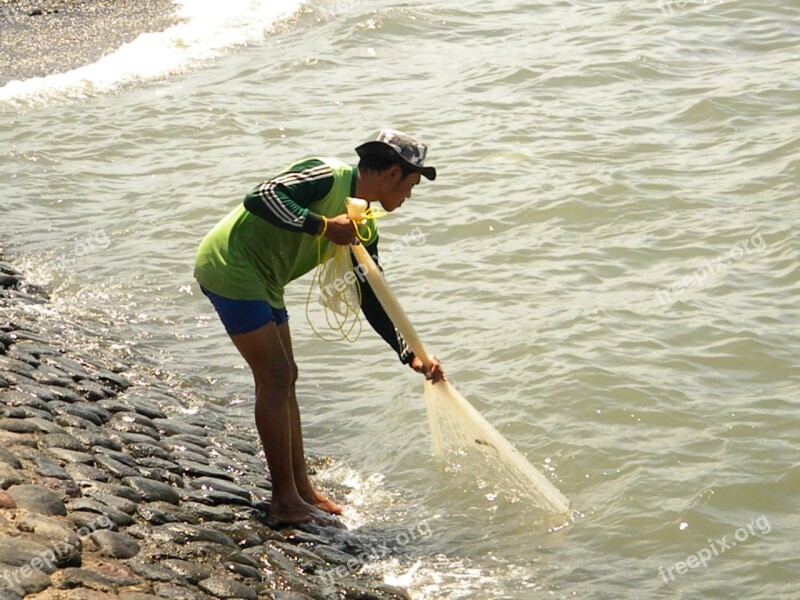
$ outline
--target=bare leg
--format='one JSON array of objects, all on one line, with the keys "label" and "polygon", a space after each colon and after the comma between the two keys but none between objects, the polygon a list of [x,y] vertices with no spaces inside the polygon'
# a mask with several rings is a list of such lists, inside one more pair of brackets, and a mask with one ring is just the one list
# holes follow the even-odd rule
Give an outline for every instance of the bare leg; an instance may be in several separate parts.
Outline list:
[{"label": "bare leg", "polygon": [[291,424],[291,440],[292,462],[294,479],[299,495],[307,502],[326,512],[337,515],[342,513],[342,507],[329,499],[314,488],[308,476],[305,458],[299,408],[296,398],[296,383],[298,371],[294,360],[289,327],[288,323],[283,323],[277,327],[281,339],[289,360],[293,367],[293,374],[291,387],[288,398],[289,419]]},{"label": "bare leg", "polygon": [[274,321],[256,330],[243,334],[230,336],[235,345],[247,362],[253,372],[256,383],[255,421],[267,460],[272,482],[272,499],[269,513],[278,520],[298,523],[303,522],[313,522],[325,525],[332,524],[330,517],[304,500],[299,494],[294,477],[292,455],[292,421],[289,408],[290,391],[293,387],[294,373],[293,361],[290,361]]}]

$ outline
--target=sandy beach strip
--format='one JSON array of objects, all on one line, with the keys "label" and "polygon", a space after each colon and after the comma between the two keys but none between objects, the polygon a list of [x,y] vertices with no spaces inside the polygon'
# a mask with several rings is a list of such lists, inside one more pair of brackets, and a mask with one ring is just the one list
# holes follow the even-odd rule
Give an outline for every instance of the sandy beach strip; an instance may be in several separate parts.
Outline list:
[{"label": "sandy beach strip", "polygon": [[175,3],[170,0],[0,0],[0,87],[11,80],[21,80],[64,72],[96,61],[146,32],[161,31],[178,22]]}]

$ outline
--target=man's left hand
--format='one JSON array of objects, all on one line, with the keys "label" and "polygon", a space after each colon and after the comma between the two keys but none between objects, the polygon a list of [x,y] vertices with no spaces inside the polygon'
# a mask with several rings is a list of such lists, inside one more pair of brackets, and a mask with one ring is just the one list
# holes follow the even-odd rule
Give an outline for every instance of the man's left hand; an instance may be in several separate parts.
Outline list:
[{"label": "man's left hand", "polygon": [[442,368],[440,361],[435,357],[431,357],[431,363],[430,368],[426,368],[421,359],[415,356],[409,364],[410,367],[419,373],[423,373],[428,380],[432,380],[434,384],[447,379]]}]

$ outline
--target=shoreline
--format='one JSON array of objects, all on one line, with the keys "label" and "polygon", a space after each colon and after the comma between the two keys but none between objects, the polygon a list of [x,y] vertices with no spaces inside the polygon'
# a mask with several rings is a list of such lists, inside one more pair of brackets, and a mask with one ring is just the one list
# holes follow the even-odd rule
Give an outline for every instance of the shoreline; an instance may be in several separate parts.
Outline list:
[{"label": "shoreline", "polygon": [[[406,591],[358,573],[364,559],[381,540],[379,531],[358,532],[307,525],[283,527],[267,516],[271,486],[265,461],[254,432],[226,422],[224,409],[209,403],[190,415],[175,391],[158,380],[143,380],[134,366],[102,349],[111,343],[97,336],[97,350],[90,353],[66,347],[59,341],[59,323],[38,314],[36,322],[25,305],[48,304],[47,291],[25,283],[25,276],[5,260],[0,252],[0,597],[10,600],[111,600],[310,599],[408,600]],[[309,460],[319,467],[323,459]]]},{"label": "shoreline", "polygon": [[0,87],[12,80],[21,80],[64,72],[92,63],[138,37],[141,33],[161,31],[179,22],[173,0],[0,0]]}]

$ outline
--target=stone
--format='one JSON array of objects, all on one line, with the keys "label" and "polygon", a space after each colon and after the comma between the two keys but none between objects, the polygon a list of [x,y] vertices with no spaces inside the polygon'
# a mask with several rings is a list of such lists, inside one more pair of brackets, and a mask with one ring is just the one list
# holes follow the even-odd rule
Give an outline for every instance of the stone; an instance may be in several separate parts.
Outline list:
[{"label": "stone", "polygon": [[56,416],[53,420],[54,424],[66,430],[67,432],[76,437],[75,432],[78,431],[96,428],[97,426],[91,422],[75,415],[64,414]]},{"label": "stone", "polygon": [[28,419],[22,418],[2,418],[0,421],[0,429],[17,433],[35,433],[43,431],[38,424],[35,423]]},{"label": "stone", "polygon": [[257,600],[258,595],[254,589],[234,579],[226,577],[211,577],[201,581],[196,585],[216,598],[225,599],[230,599]]},{"label": "stone", "polygon": [[131,384],[129,380],[123,376],[106,369],[99,369],[97,373],[98,380],[102,383],[118,391],[123,391],[130,387]]},{"label": "stone", "polygon": [[41,538],[53,541],[61,541],[77,547],[81,546],[80,540],[69,524],[66,520],[62,521],[57,518],[45,516],[37,513],[26,512],[19,517],[16,522],[17,528],[21,531],[35,534]]},{"label": "stone", "polygon": [[116,587],[124,587],[136,585],[141,583],[132,569],[126,566],[116,562],[102,560],[92,565],[88,568],[94,572],[113,581]]},{"label": "stone", "polygon": [[[5,565],[0,565],[0,573],[3,573],[6,582],[10,584],[25,596],[36,594],[43,591],[48,588],[51,584],[50,576],[38,569],[28,568],[7,569]],[[2,589],[0,589],[0,598],[6,599],[8,598]]]},{"label": "stone", "polygon": [[102,446],[94,446],[92,449],[96,456],[101,455],[107,456],[124,465],[133,468],[137,468],[138,464],[132,457],[121,451],[121,447],[112,449]]},{"label": "stone", "polygon": [[187,459],[196,460],[191,458],[190,455],[204,457],[208,463],[207,448],[199,446],[187,441],[177,439],[177,437],[173,437],[162,440],[162,445],[173,453],[177,458],[185,456]]},{"label": "stone", "polygon": [[231,482],[215,478],[207,477],[201,477],[191,481],[190,486],[195,489],[200,490],[212,490],[241,497],[249,502],[251,497],[250,492]]},{"label": "stone", "polygon": [[5,537],[0,545],[0,564],[4,564],[13,567],[20,567],[29,566],[43,571],[48,574],[52,574],[57,568],[55,557],[52,549],[42,544],[19,538],[15,538]]},{"label": "stone", "polygon": [[208,578],[211,574],[208,569],[201,565],[187,561],[178,559],[167,559],[162,561],[163,565],[171,570],[191,583],[195,584],[204,579]]},{"label": "stone", "polygon": [[22,465],[17,457],[11,452],[5,448],[0,447],[0,463],[4,463],[9,465],[15,469],[21,469]]},{"label": "stone", "polygon": [[64,413],[77,416],[89,421],[100,427],[109,422],[111,418],[111,413],[103,407],[93,404],[82,403],[68,406],[63,409]]},{"label": "stone", "polygon": [[26,483],[27,480],[23,473],[19,472],[10,465],[4,462],[0,462],[0,488],[7,489],[10,487]]},{"label": "stone", "polygon": [[35,383],[23,383],[18,385],[19,389],[32,395],[46,402],[56,401],[59,399],[55,392],[48,387]]},{"label": "stone", "polygon": [[51,579],[56,587],[68,589],[75,588],[87,588],[93,590],[104,592],[111,592],[115,590],[116,586],[114,580],[104,575],[89,569],[81,568],[66,568],[52,575]]},{"label": "stone", "polygon": [[55,458],[63,461],[67,463],[77,463],[91,465],[94,461],[93,456],[87,453],[60,448],[54,447],[56,448],[49,448],[48,453]]},{"label": "stone", "polygon": [[168,461],[171,465],[176,466],[170,459],[170,455],[168,451],[159,445],[148,443],[135,443],[133,444],[129,444],[127,448],[129,454],[139,462],[138,459],[147,458],[157,458],[164,461]]},{"label": "stone", "polygon": [[[107,437],[101,430],[80,430],[70,429],[68,432],[81,442],[87,449],[91,449],[94,453],[96,447],[104,447],[113,451],[118,451],[122,449],[121,445]],[[72,418],[78,418],[71,415]]]},{"label": "stone", "polygon": [[84,536],[88,535],[92,532],[102,529],[108,529],[115,532],[118,528],[116,524],[104,515],[93,512],[77,510],[69,513],[67,519],[77,527],[80,535]]},{"label": "stone", "polygon": [[202,489],[200,490],[195,490],[186,493],[186,499],[196,502],[214,506],[222,505],[239,506],[251,506],[251,501],[246,499],[241,496],[209,489]]},{"label": "stone", "polygon": [[19,508],[24,508],[31,511],[47,515],[54,515],[63,516],[67,515],[64,503],[59,496],[47,488],[36,485],[18,485],[9,489],[9,493],[13,498]]},{"label": "stone", "polygon": [[262,581],[263,577],[258,569],[253,567],[234,562],[225,562],[223,567],[227,572],[240,575],[246,578],[252,579],[258,582]]},{"label": "stone", "polygon": [[172,461],[154,457],[144,457],[137,460],[139,470],[142,475],[145,475],[147,470],[152,474],[147,477],[153,478],[157,478],[165,482],[174,484],[178,487],[183,487],[183,480],[180,467]]},{"label": "stone", "polygon": [[114,459],[107,455],[97,453],[94,458],[95,464],[100,467],[113,476],[118,478],[131,477],[136,477],[140,474],[137,470]]},{"label": "stone", "polygon": [[160,597],[172,600],[212,600],[212,597],[197,590],[168,583],[158,583],[153,586],[154,592]]},{"label": "stone", "polygon": [[169,582],[174,581],[178,576],[174,571],[164,566],[156,564],[151,564],[134,561],[126,563],[130,569],[136,574],[145,579],[150,581]]},{"label": "stone", "polygon": [[131,501],[126,498],[110,494],[98,493],[92,497],[103,503],[132,516],[137,510],[137,503]]},{"label": "stone", "polygon": [[93,512],[107,517],[118,526],[125,526],[132,525],[135,521],[130,515],[96,500],[88,498],[79,498],[67,504],[70,511],[79,510]]},{"label": "stone", "polygon": [[73,436],[65,433],[52,433],[44,436],[40,443],[40,447],[45,448],[60,448],[78,452],[83,452],[89,448]]},{"label": "stone", "polygon": [[123,479],[123,483],[133,489],[140,495],[142,499],[149,502],[162,501],[177,505],[180,501],[180,496],[174,488],[164,483],[147,479],[143,477],[131,477]]},{"label": "stone", "polygon": [[234,479],[232,474],[217,468],[188,460],[179,460],[178,464],[184,472],[186,474],[198,477],[210,477],[212,478],[233,481]]},{"label": "stone", "polygon": [[38,417],[33,417],[28,419],[31,422],[37,425],[41,431],[50,434],[64,434],[65,430],[53,422],[49,419],[42,418]]},{"label": "stone", "polygon": [[0,489],[0,509],[12,509],[16,508],[16,503],[13,498],[8,492],[3,489]]},{"label": "stone", "polygon": [[237,516],[231,506],[209,506],[194,502],[186,502],[181,506],[186,510],[191,512],[204,521],[208,521],[228,523],[233,522]]},{"label": "stone", "polygon": [[82,379],[89,379],[91,375],[82,364],[63,355],[47,356],[45,362],[59,368],[75,381],[78,381]]},{"label": "stone", "polygon": [[83,486],[83,490],[84,494],[92,497],[96,497],[101,494],[105,494],[120,497],[134,503],[140,503],[143,499],[140,493],[128,486],[124,485],[113,484],[98,482],[89,482]]},{"label": "stone", "polygon": [[70,479],[69,474],[53,460],[47,457],[42,456],[35,459],[36,469],[36,473],[44,477],[53,477],[59,479]]},{"label": "stone", "polygon": [[91,402],[93,402],[115,396],[116,392],[109,388],[89,380],[81,380],[69,387]]},{"label": "stone", "polygon": [[154,426],[165,436],[173,436],[181,434],[188,435],[193,435],[202,438],[206,436],[207,432],[204,428],[183,423],[173,419],[165,419],[155,419],[153,422]]},{"label": "stone", "polygon": [[138,395],[138,391],[128,392],[119,399],[138,413],[151,419],[165,419],[167,416],[159,406],[154,402],[148,399],[139,397]]},{"label": "stone", "polygon": [[127,535],[107,530],[103,530],[92,533],[90,537],[100,548],[102,555],[122,559],[135,557],[140,551],[140,546],[135,540]]},{"label": "stone", "polygon": [[182,522],[181,516],[171,511],[165,510],[149,505],[143,505],[138,507],[137,511],[139,516],[150,524],[158,526],[168,523],[175,523]]},{"label": "stone", "polygon": [[45,410],[41,410],[28,406],[4,407],[2,407],[3,416],[14,419],[20,419],[33,417],[37,417],[53,421],[53,414]]},{"label": "stone", "polygon": [[106,471],[84,464],[66,464],[65,469],[72,479],[80,483],[91,481],[107,482],[111,479],[109,475]]}]

